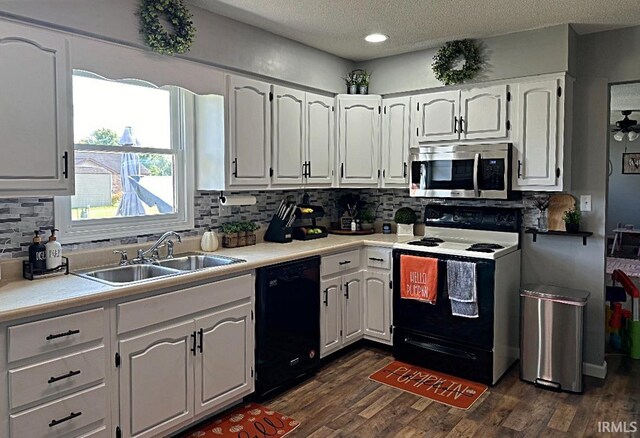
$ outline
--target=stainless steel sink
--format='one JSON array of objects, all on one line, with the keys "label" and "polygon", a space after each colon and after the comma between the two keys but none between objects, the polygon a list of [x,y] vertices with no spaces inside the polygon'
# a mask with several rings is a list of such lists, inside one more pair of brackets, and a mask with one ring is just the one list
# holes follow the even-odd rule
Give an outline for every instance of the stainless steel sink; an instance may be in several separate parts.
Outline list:
[{"label": "stainless steel sink", "polygon": [[97,269],[92,271],[81,273],[80,276],[113,285],[120,285],[133,283],[182,273],[182,271],[161,266],[142,264],[131,265]]},{"label": "stainless steel sink", "polygon": [[188,253],[179,255],[173,258],[156,261],[152,264],[143,263],[139,264],[133,264],[122,266],[97,268],[89,271],[74,273],[82,277],[114,286],[121,286],[129,284],[139,283],[159,278],[184,274],[195,271],[238,263],[245,262],[246,260],[221,256],[207,255],[195,253]]},{"label": "stainless steel sink", "polygon": [[174,258],[170,259],[161,260],[158,262],[160,266],[185,271],[191,271],[228,265],[238,263],[245,262],[245,260],[219,256],[196,254],[190,254],[188,255],[179,255]]}]

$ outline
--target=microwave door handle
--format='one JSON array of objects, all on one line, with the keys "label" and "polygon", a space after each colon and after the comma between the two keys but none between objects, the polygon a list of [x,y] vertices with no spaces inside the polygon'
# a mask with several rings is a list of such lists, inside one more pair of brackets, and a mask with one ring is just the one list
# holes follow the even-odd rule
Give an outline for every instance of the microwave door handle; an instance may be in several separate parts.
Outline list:
[{"label": "microwave door handle", "polygon": [[473,177],[474,191],[475,198],[480,197],[479,183],[478,179],[479,175],[479,170],[480,160],[481,156],[480,153],[476,153],[474,157]]}]

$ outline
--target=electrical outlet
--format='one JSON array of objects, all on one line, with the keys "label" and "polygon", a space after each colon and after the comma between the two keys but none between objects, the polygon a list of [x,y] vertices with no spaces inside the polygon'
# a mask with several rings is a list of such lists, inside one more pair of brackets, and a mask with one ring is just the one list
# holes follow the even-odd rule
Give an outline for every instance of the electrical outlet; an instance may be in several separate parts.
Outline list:
[{"label": "electrical outlet", "polygon": [[580,198],[580,210],[584,212],[590,212],[592,209],[591,195],[581,195]]}]

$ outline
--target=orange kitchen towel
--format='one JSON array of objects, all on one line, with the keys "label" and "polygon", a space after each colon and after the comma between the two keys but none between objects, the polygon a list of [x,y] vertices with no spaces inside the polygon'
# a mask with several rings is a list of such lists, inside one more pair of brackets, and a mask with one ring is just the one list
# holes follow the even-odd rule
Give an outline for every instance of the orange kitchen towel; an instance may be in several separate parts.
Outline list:
[{"label": "orange kitchen towel", "polygon": [[412,256],[408,255],[401,255],[400,264],[401,268],[400,289],[400,297],[406,299],[414,299],[432,304],[436,304],[438,279],[438,260],[433,258]]}]

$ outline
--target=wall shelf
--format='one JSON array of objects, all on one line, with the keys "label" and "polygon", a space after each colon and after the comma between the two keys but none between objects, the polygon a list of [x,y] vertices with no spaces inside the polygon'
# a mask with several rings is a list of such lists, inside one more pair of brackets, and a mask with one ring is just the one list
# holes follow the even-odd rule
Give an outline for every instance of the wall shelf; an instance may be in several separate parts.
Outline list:
[{"label": "wall shelf", "polygon": [[591,232],[583,232],[571,233],[564,231],[555,231],[551,230],[543,232],[536,229],[526,229],[524,233],[533,235],[533,242],[537,241],[537,234],[544,235],[571,236],[578,237],[582,237],[583,241],[583,245],[587,246],[587,238],[594,234]]}]

